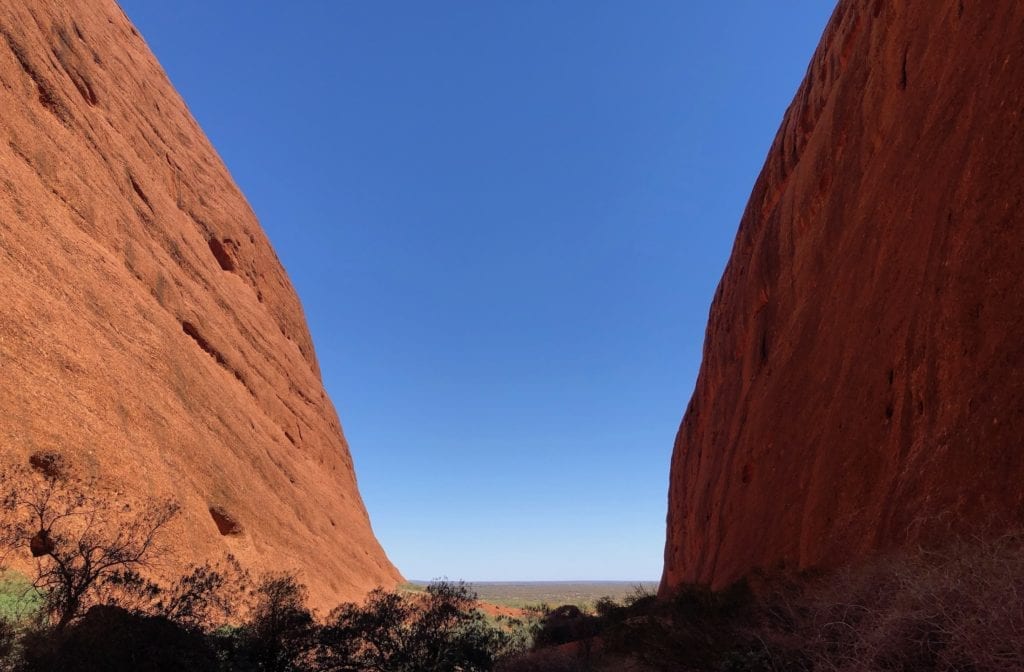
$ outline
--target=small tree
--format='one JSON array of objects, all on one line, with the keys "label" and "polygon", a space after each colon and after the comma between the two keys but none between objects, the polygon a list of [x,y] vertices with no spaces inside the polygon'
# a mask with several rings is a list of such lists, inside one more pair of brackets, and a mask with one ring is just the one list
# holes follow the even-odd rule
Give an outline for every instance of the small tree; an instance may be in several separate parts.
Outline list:
[{"label": "small tree", "polygon": [[314,669],[309,662],[315,652],[317,625],[310,610],[306,606],[306,588],[291,574],[271,574],[263,576],[253,592],[254,603],[249,621],[237,635],[237,647],[233,654],[232,669],[255,669],[267,672],[295,672]]},{"label": "small tree", "polygon": [[249,575],[232,555],[227,555],[223,560],[192,567],[189,571],[170,584],[159,588],[149,605],[143,607],[141,611],[166,618],[182,626],[196,630],[211,630],[227,626],[232,620],[237,620],[239,612],[249,609]]},{"label": "small tree", "polygon": [[137,506],[118,500],[95,483],[68,478],[58,473],[42,473],[24,468],[9,468],[1,474],[6,493],[1,503],[8,519],[5,532],[8,549],[35,559],[36,567],[33,585],[43,595],[45,607],[58,631],[82,615],[91,606],[109,601],[111,593],[156,593],[158,589],[138,574],[165,550],[159,544],[160,534],[178,513],[180,507],[171,500],[148,500]]},{"label": "small tree", "polygon": [[499,659],[524,647],[521,638],[509,629],[491,624],[477,608],[477,595],[463,583],[436,582],[429,585],[424,593],[407,595],[377,589],[371,592],[363,604],[345,604],[334,610],[321,632],[320,669],[337,672],[485,672],[493,669]]},{"label": "small tree", "polygon": [[378,588],[368,594],[364,604],[346,603],[334,609],[321,633],[320,667],[335,672],[359,672],[366,670],[377,672],[399,672],[410,668],[412,662],[409,647],[410,634],[407,625],[413,617],[413,605],[409,598],[396,592],[388,592]]}]

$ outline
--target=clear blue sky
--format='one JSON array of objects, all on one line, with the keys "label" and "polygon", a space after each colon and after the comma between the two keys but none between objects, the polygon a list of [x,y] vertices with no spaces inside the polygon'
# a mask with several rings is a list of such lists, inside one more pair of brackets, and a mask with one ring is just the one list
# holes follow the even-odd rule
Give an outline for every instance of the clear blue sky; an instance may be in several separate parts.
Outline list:
[{"label": "clear blue sky", "polygon": [[670,456],[674,437],[699,366],[708,308],[756,175],[834,5],[834,0],[740,1],[625,0],[333,1],[121,0],[258,213],[304,304],[328,390],[340,414],[375,531],[392,559],[408,578],[461,577],[469,580],[656,579],[661,573]]}]

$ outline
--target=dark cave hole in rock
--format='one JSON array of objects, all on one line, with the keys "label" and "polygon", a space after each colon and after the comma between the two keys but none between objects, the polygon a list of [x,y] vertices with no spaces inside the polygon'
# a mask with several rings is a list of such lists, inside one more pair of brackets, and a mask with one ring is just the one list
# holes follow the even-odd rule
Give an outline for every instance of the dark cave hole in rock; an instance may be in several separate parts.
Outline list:
[{"label": "dark cave hole in rock", "polygon": [[209,508],[209,512],[217,527],[219,532],[223,536],[236,536],[241,534],[243,530],[241,523],[224,508],[220,506],[213,506]]},{"label": "dark cave hole in rock", "polygon": [[223,270],[231,272],[235,271],[235,265],[233,260],[222,242],[215,238],[210,238],[208,242],[210,250]]}]

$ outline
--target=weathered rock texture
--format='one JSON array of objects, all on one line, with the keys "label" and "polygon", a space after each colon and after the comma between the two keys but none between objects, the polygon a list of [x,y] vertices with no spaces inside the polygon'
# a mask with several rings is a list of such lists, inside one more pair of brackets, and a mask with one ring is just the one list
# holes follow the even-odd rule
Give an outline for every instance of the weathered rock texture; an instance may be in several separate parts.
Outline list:
[{"label": "weathered rock texture", "polygon": [[0,335],[0,451],[19,460],[41,450],[65,454],[72,469],[102,478],[129,493],[177,496],[185,512],[173,536],[175,557],[182,562],[216,557],[229,550],[252,569],[300,570],[320,607],[401,580],[372,533],[337,416],[324,391],[299,300],[246,201],[138,33],[113,0],[0,0]]},{"label": "weathered rock texture", "polygon": [[1024,522],[1024,80],[1024,2],[970,0],[841,0],[778,134],[741,220],[735,246],[712,305],[701,372],[678,435],[672,467],[663,591],[690,581],[722,585],[755,568],[831,566],[876,550],[934,534]]}]

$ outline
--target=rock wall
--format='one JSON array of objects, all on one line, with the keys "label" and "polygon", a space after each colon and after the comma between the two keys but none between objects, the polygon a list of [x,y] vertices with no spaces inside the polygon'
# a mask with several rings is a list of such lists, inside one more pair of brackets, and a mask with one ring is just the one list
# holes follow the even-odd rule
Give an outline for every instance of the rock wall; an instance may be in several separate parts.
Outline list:
[{"label": "rock wall", "polygon": [[300,570],[316,605],[325,606],[401,580],[375,538],[358,491],[350,454],[332,404],[325,394],[300,302],[248,204],[137,31],[113,0],[0,0],[0,321],[0,451],[18,461],[36,450],[60,450],[78,470],[134,494],[174,495],[185,508],[173,536],[175,559],[184,562],[216,557],[229,550],[252,569]]},{"label": "rock wall", "polygon": [[776,138],[740,224],[735,246],[711,307],[701,372],[678,434],[672,464],[663,593],[686,581],[724,585],[754,568],[829,567],[885,547],[954,532],[974,532],[1024,523],[1024,46],[1024,2],[966,0],[841,0]]}]

